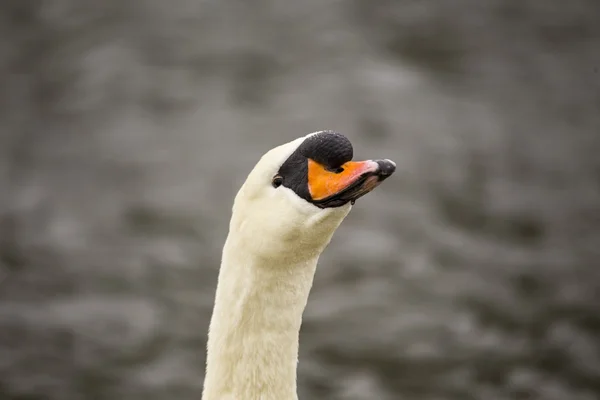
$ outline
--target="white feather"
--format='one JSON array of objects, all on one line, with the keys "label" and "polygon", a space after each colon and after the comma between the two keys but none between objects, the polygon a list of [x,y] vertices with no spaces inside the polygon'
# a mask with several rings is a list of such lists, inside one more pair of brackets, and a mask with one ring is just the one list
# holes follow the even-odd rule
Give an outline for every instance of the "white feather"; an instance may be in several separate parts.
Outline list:
[{"label": "white feather", "polygon": [[223,251],[214,309],[209,331],[207,366],[203,395],[203,400],[296,400],[296,370],[298,358],[298,337],[303,313],[313,281],[318,258],[329,242],[333,234],[350,210],[350,204],[336,208],[321,209],[300,198],[291,190],[282,186],[276,189],[272,187],[271,181],[281,165],[305,139],[308,135],[268,151],[257,163],[235,198],[229,232]]}]

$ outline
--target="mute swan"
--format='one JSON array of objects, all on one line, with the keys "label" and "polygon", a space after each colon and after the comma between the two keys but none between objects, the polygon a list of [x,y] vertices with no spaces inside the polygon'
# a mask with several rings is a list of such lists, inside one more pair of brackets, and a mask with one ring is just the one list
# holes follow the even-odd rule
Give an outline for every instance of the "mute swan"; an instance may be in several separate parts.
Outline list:
[{"label": "mute swan", "polygon": [[302,318],[320,254],[328,244],[334,232],[349,212],[356,199],[366,194],[395,171],[395,164],[390,160],[372,160],[352,162],[353,149],[349,140],[341,134],[330,131],[320,131],[302,137],[268,151],[258,162],[239,191],[234,201],[228,236],[224,245],[207,347],[207,365],[202,400],[297,400],[296,383],[299,332]]}]

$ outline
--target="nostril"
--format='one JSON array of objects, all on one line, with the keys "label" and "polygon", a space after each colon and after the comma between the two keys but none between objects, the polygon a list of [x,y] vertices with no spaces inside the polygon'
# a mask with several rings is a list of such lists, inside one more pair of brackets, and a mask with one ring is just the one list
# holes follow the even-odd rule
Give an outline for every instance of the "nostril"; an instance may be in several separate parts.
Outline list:
[{"label": "nostril", "polygon": [[325,170],[336,174],[342,173],[344,170],[344,168],[342,167],[333,168],[331,167],[325,167]]}]

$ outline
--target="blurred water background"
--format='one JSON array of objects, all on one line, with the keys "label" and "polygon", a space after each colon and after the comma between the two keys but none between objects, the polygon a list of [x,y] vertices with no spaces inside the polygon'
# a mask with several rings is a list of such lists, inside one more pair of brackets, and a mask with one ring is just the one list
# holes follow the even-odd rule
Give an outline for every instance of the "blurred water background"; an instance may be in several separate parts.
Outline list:
[{"label": "blurred water background", "polygon": [[4,0],[0,6],[0,400],[199,399],[203,381],[205,342],[220,259],[234,195],[257,159],[268,149],[315,130],[332,129],[345,133],[354,142],[356,158],[388,157],[399,162],[395,176],[356,205],[321,259],[300,337],[299,391],[301,399],[500,400],[508,399],[593,400],[600,397],[600,3],[595,0],[419,0],[275,1],[207,0]]}]

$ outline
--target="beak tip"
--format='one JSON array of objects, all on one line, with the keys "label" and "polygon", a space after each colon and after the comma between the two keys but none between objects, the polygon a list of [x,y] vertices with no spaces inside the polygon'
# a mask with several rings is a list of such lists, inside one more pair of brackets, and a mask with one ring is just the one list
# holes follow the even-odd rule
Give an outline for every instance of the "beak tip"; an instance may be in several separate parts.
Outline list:
[{"label": "beak tip", "polygon": [[377,163],[379,167],[379,171],[378,174],[382,180],[390,176],[395,172],[396,168],[396,163],[393,161],[388,159],[384,159],[382,160],[377,160]]}]

